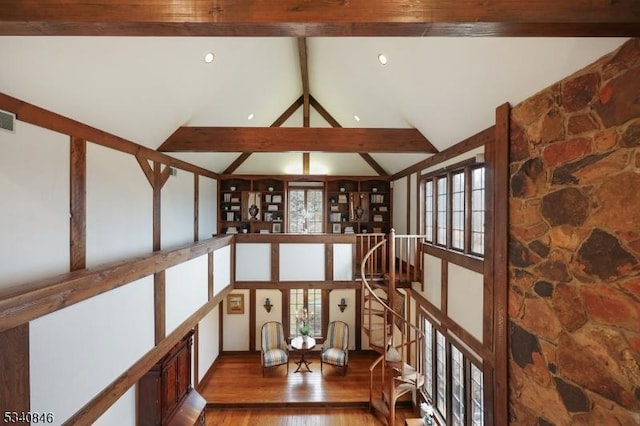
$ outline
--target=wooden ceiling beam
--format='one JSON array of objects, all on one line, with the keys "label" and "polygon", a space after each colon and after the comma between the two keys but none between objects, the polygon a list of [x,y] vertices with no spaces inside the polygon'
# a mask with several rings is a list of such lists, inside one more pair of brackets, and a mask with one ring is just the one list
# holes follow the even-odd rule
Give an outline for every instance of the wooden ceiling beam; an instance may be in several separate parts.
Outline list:
[{"label": "wooden ceiling beam", "polygon": [[301,72],[303,105],[303,127],[310,127],[310,104],[309,99],[310,95],[309,84],[308,63],[307,54],[307,45],[305,36],[298,39],[298,47],[300,68]]},{"label": "wooden ceiling beam", "polygon": [[282,0],[274,2],[256,1],[218,0],[214,2],[203,0],[147,0],[143,2],[130,0],[27,0],[0,2],[0,35],[81,35],[106,36],[377,36],[640,36],[640,3],[636,0],[596,0],[577,2],[550,0],[494,0],[490,2],[480,2],[476,0],[399,0],[391,2],[387,0],[314,1]]},{"label": "wooden ceiling beam", "polygon": [[279,127],[275,128],[237,127],[180,127],[157,150],[167,152],[284,152],[299,151],[306,152],[315,151],[319,152],[396,153],[404,152],[433,153],[438,152],[429,141],[416,129],[337,128],[295,128]]}]

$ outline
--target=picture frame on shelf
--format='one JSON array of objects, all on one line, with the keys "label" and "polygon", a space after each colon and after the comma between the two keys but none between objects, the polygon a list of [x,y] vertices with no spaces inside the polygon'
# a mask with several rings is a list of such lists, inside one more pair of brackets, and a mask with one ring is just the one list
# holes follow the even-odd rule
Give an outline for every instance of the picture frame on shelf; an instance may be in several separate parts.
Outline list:
[{"label": "picture frame on shelf", "polygon": [[335,233],[341,233],[341,224],[339,223],[333,223],[332,226],[332,232]]},{"label": "picture frame on shelf", "polygon": [[282,232],[281,223],[279,222],[275,223],[273,223],[272,228],[272,232],[275,233],[280,233]]},{"label": "picture frame on shelf", "polygon": [[244,294],[232,293],[227,296],[227,314],[244,314]]},{"label": "picture frame on shelf", "polygon": [[281,203],[282,201],[282,196],[280,195],[273,195],[272,197],[272,201],[270,202],[277,203]]}]

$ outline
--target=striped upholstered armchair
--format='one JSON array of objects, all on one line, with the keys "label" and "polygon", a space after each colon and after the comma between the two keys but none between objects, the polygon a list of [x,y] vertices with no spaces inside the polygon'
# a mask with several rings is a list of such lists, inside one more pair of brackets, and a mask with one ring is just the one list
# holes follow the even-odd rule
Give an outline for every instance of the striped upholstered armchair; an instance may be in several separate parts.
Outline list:
[{"label": "striped upholstered armchair", "polygon": [[348,365],[348,355],[349,333],[348,325],[341,321],[334,321],[329,323],[327,335],[321,351],[321,372],[323,364],[330,364],[338,367],[342,367],[344,376]]},{"label": "striped upholstered armchair", "polygon": [[261,345],[261,355],[262,373],[264,377],[265,367],[273,367],[287,363],[287,375],[289,370],[288,362],[289,356],[289,350],[284,335],[282,323],[273,321],[262,324],[261,333],[262,342]]}]

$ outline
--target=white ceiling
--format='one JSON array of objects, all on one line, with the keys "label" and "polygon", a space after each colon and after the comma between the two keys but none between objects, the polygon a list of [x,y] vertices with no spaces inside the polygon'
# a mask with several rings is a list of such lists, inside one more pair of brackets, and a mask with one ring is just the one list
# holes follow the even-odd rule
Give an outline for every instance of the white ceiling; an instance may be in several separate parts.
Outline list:
[{"label": "white ceiling", "polygon": [[[295,38],[189,37],[0,37],[0,91],[148,147],[155,149],[180,126],[269,126],[303,93]],[[492,125],[496,107],[505,102],[516,104],[551,84],[591,63],[621,45],[627,38],[404,38],[355,37],[351,38],[311,38],[307,39],[310,93],[344,127],[416,127],[440,151]],[[374,171],[356,154],[311,153],[311,172],[341,175],[374,175]],[[236,172],[246,174],[282,174],[288,166],[291,173],[301,173],[302,157],[300,153],[273,154],[253,154]],[[177,153],[172,155],[216,172],[224,171],[240,153]],[[395,173],[427,157],[415,154],[372,154],[373,158],[390,173]],[[302,126],[301,108],[286,122],[286,126]],[[329,126],[312,108],[311,127]],[[207,65],[202,58],[210,51],[217,55],[213,63]],[[390,61],[384,67],[376,60],[379,53],[384,53]]]}]

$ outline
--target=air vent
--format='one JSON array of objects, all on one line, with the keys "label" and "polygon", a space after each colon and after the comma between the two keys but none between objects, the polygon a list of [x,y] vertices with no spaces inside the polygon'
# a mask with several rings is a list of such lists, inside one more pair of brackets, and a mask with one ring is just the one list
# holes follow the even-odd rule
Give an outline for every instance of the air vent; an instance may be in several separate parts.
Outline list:
[{"label": "air vent", "polygon": [[8,132],[15,133],[15,114],[0,110],[0,130],[6,131]]}]

